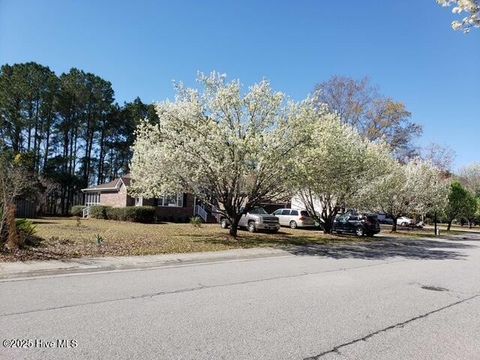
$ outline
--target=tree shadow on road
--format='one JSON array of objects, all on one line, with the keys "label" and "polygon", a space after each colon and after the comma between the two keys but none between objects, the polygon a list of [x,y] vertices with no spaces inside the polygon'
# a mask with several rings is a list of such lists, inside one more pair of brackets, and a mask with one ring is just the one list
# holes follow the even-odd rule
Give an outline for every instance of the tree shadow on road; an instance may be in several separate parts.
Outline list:
[{"label": "tree shadow on road", "polygon": [[[476,246],[454,241],[427,239],[415,239],[391,237],[378,237],[367,239],[361,239],[351,236],[335,236],[335,238],[314,239],[310,237],[294,236],[287,234],[278,234],[274,236],[267,237],[254,236],[241,238],[236,245],[241,248],[264,247],[271,247],[281,249],[298,256],[312,256],[327,257],[337,259],[351,258],[373,260],[401,257],[410,259],[439,260],[451,259],[458,260],[468,257],[462,250],[476,247]],[[212,243],[231,243],[231,240],[209,239],[204,238],[197,240]]]},{"label": "tree shadow on road", "polygon": [[324,244],[316,244],[305,246],[294,246],[286,247],[285,250],[295,255],[306,256],[319,256],[328,257],[336,259],[350,258],[363,259],[384,259],[394,257],[401,257],[411,259],[438,260],[453,259],[461,259],[466,258],[466,254],[456,250],[472,248],[474,246],[455,242],[429,240],[425,239],[419,240],[402,239],[394,238],[383,238],[381,239],[362,242],[348,243]]}]

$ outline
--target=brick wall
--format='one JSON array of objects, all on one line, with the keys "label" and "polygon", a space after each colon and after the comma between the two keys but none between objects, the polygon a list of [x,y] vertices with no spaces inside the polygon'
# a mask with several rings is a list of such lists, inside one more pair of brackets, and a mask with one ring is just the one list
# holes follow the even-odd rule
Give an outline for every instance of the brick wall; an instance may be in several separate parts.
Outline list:
[{"label": "brick wall", "polygon": [[[156,206],[154,199],[143,199],[143,206],[155,206],[155,210],[158,221],[187,222],[193,216],[194,204],[194,196],[191,194],[184,194],[184,202],[182,207],[162,206]],[[127,194],[127,190],[123,184],[119,192],[103,192],[100,196],[100,204],[106,206],[118,207],[135,206],[135,199]]]},{"label": "brick wall", "polygon": [[[159,221],[187,222],[193,216],[193,212],[194,196],[191,194],[185,194],[183,207],[168,207],[156,206],[156,215]],[[144,205],[149,205],[153,204],[153,201],[144,199]]]},{"label": "brick wall", "polygon": [[125,185],[122,184],[121,189],[117,192],[105,192],[101,193],[100,198],[100,204],[106,206],[119,207],[123,207],[127,206],[127,191]]}]

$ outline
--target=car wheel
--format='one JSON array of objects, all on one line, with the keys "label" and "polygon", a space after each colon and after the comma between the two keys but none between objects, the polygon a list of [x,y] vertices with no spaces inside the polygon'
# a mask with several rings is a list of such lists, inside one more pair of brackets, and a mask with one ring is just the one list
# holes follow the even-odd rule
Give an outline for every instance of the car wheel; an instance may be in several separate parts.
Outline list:
[{"label": "car wheel", "polygon": [[365,233],[364,229],[361,227],[357,227],[355,231],[356,235],[360,237],[363,237]]},{"label": "car wheel", "polygon": [[222,219],[221,222],[221,228],[226,229],[229,227],[227,219]]},{"label": "car wheel", "polygon": [[297,224],[296,222],[292,220],[291,222],[290,220],[289,226],[290,224],[290,228],[294,229],[297,228]]},{"label": "car wheel", "polygon": [[248,231],[253,233],[254,232],[256,231],[255,222],[253,221],[249,221],[248,224]]},{"label": "car wheel", "polygon": [[407,222],[403,222],[402,221],[401,226],[405,226],[404,227],[408,225]]}]

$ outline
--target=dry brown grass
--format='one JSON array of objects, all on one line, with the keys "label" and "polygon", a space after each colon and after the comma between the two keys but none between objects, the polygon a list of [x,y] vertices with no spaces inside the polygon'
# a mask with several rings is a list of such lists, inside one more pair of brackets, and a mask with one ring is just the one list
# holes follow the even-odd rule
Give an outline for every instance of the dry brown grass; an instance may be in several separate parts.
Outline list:
[{"label": "dry brown grass", "polygon": [[[282,229],[278,234],[258,233],[251,234],[246,231],[239,231],[238,239],[234,240],[228,236],[228,231],[220,228],[218,224],[205,224],[200,227],[195,227],[190,224],[177,224],[173,223],[157,224],[142,224],[138,223],[92,219],[82,220],[79,227],[75,218],[45,218],[33,220],[37,227],[37,244],[17,251],[13,253],[0,253],[0,261],[9,261],[35,259],[50,259],[71,258],[85,256],[120,256],[215,251],[237,248],[280,246],[284,244],[304,244],[314,242],[322,242],[335,238],[317,231]],[[102,239],[101,244],[97,243],[97,235]]]},{"label": "dry brown grass", "polygon": [[[353,236],[346,236],[326,235],[317,230],[307,230],[282,228],[278,234],[260,233],[252,234],[246,231],[240,230],[238,239],[234,240],[228,236],[227,230],[221,229],[218,224],[207,224],[200,227],[195,227],[190,224],[177,224],[173,223],[157,224],[149,224],[91,219],[81,221],[79,226],[76,218],[45,218],[32,220],[37,224],[36,244],[11,253],[0,253],[0,261],[11,261],[35,259],[53,259],[72,258],[86,256],[118,256],[217,251],[238,248],[263,247],[283,247],[287,246],[364,241]],[[389,229],[385,228],[381,233],[382,237],[405,237],[410,238],[433,237],[433,230],[401,230],[395,234],[390,233]],[[100,245],[97,241],[97,235],[103,240]]]}]

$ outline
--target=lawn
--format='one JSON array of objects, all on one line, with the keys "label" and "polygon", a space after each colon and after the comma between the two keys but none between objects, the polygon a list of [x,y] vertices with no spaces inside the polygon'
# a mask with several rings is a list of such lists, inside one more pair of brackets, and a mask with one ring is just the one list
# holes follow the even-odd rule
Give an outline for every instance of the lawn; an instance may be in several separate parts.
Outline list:
[{"label": "lawn", "polygon": [[0,253],[0,261],[9,261],[39,259],[52,259],[71,258],[85,256],[110,256],[143,255],[193,252],[216,251],[237,248],[280,246],[284,244],[294,244],[298,245],[316,242],[323,242],[334,237],[324,235],[318,231],[282,229],[278,234],[258,233],[252,234],[246,231],[239,231],[239,240],[232,240],[228,235],[228,231],[220,228],[219,224],[203,224],[200,228],[189,224],[166,223],[162,224],[144,224],[127,222],[91,219],[82,220],[78,223],[75,218],[45,218],[32,220],[36,226],[36,244],[17,251],[13,254],[9,253]]},{"label": "lawn", "polygon": [[[239,231],[238,240],[232,240],[228,235],[227,230],[221,229],[218,224],[205,224],[200,227],[195,227],[190,224],[177,224],[173,223],[155,224],[149,224],[91,219],[78,221],[74,218],[45,218],[33,220],[37,227],[35,244],[12,253],[0,253],[0,261],[10,261],[40,259],[55,259],[72,258],[84,256],[110,256],[143,255],[176,253],[216,251],[238,248],[261,247],[280,247],[316,244],[353,242],[361,240],[353,236],[324,235],[321,231],[283,228],[278,234],[258,233],[250,233],[246,231]],[[432,230],[405,230],[393,235],[415,238],[432,236]],[[379,236],[392,236],[387,227]]]}]

